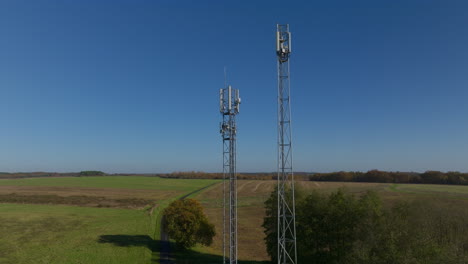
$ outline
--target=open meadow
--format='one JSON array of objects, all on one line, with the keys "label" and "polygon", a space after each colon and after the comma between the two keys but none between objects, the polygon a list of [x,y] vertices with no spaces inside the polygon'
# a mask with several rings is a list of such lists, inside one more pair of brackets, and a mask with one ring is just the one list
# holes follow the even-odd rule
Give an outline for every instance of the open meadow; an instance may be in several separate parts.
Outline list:
[{"label": "open meadow", "polygon": [[[101,177],[36,178],[0,180],[0,263],[163,263],[160,259],[160,225],[162,209],[174,200],[186,196],[199,200],[203,206],[211,222],[215,224],[217,235],[211,247],[198,246],[189,251],[182,252],[172,249],[171,255],[179,263],[219,263],[222,255],[222,242],[221,238],[222,214],[221,206],[222,182],[218,180],[169,179],[155,177],[107,176]],[[369,190],[377,192],[383,200],[385,205],[391,205],[399,201],[408,201],[419,200],[437,204],[447,205],[454,210],[468,207],[468,186],[400,184],[322,182],[300,181],[295,185],[302,192],[307,193],[312,191],[329,192],[345,187],[349,192],[359,195]],[[240,263],[262,263],[269,260],[265,247],[262,224],[265,214],[264,203],[274,188],[276,181],[248,180],[238,180],[239,255]]]}]

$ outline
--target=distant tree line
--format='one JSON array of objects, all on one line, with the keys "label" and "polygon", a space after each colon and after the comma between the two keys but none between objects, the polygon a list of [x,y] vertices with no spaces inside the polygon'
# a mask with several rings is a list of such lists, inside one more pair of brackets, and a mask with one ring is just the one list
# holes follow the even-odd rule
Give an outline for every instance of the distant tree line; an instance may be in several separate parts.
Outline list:
[{"label": "distant tree line", "polygon": [[26,178],[47,177],[68,177],[89,176],[105,176],[109,175],[101,171],[82,171],[80,172],[70,172],[66,173],[48,172],[18,172],[12,173],[4,172],[0,172],[0,178]]},{"label": "distant tree line", "polygon": [[70,177],[77,176],[80,174],[75,172],[69,173],[65,173],[45,172],[16,172],[14,173],[0,172],[0,178],[25,178],[46,177]]},{"label": "distant tree line", "polygon": [[455,171],[446,172],[434,171],[427,171],[423,173],[409,172],[395,172],[375,170],[371,170],[366,172],[351,172],[343,171],[327,173],[315,173],[309,176],[309,180],[314,181],[331,181],[354,182],[367,182],[390,183],[407,183],[440,184],[447,184],[468,185],[468,173],[463,173]]},{"label": "distant tree line", "polygon": [[[180,171],[164,174],[157,174],[157,176],[164,178],[192,179],[223,179],[223,173],[212,173],[200,171],[186,171],[184,172]],[[243,180],[277,180],[277,172],[261,172],[259,173],[238,173],[237,175],[238,179]],[[302,180],[306,181],[309,180],[308,173],[300,172],[294,174],[295,180]]]},{"label": "distant tree line", "polygon": [[[447,184],[468,185],[468,173],[463,173],[455,171],[444,172],[436,171],[427,171],[423,173],[411,172],[395,172],[375,170],[371,170],[366,172],[352,171],[343,171],[327,173],[315,173],[295,172],[294,177],[296,181],[331,181],[354,182],[402,183],[414,183],[437,184]],[[80,172],[63,173],[47,172],[40,172],[14,173],[0,172],[0,178],[18,178],[41,177],[66,177],[89,176],[140,176],[182,179],[223,179],[223,173],[212,173],[200,171],[179,171],[170,173],[154,174],[107,174],[101,171],[82,171]],[[238,173],[238,179],[243,180],[277,180],[277,172],[261,172],[259,173]]]},{"label": "distant tree line", "polygon": [[[453,171],[448,172],[432,171],[427,171],[423,173],[411,172],[396,172],[375,170],[371,170],[366,172],[352,171],[343,171],[327,173],[315,173],[311,174],[302,172],[298,172],[294,174],[295,180],[302,181],[331,181],[354,182],[366,182],[389,183],[415,183],[438,184],[449,184],[468,185],[468,173],[464,173]],[[222,173],[212,173],[200,171],[180,171],[164,174],[157,174],[157,176],[165,178],[192,179],[222,179],[223,175]],[[238,179],[245,180],[277,180],[277,172],[265,173],[238,173]]]},{"label": "distant tree line", "polygon": [[[298,263],[321,264],[437,264],[445,263],[456,264],[468,264],[468,208],[462,205],[453,206],[453,201],[441,201],[436,198],[430,198],[424,201],[402,201],[389,206],[384,206],[376,192],[368,192],[358,197],[342,189],[329,194],[314,192],[307,194],[296,190],[296,219]],[[273,262],[277,263],[277,195],[275,190],[266,202],[266,215],[263,225],[265,231],[267,251]]]},{"label": "distant tree line", "polygon": [[102,176],[107,175],[104,172],[100,171],[81,171],[79,174],[79,176]]}]

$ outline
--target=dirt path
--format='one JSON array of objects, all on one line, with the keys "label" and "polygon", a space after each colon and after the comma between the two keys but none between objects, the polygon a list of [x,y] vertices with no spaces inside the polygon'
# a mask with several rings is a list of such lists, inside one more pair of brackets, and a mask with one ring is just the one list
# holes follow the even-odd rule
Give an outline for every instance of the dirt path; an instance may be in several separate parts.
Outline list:
[{"label": "dirt path", "polygon": [[164,229],[163,227],[165,223],[165,219],[163,216],[161,220],[160,243],[160,264],[170,264],[175,263],[171,260],[170,255],[170,246],[169,237],[167,233]]},{"label": "dirt path", "polygon": [[243,182],[239,187],[238,185],[237,192],[240,192],[244,187],[250,183],[251,182]]},{"label": "dirt path", "polygon": [[253,190],[253,192],[256,192],[259,186],[260,186],[265,182],[259,182],[255,187]]},{"label": "dirt path", "polygon": [[[161,216],[160,235],[160,263],[163,264],[172,264],[176,263],[171,259],[169,237],[166,231],[164,230],[165,220],[164,215],[162,218]],[[194,194],[210,187],[219,183],[214,183],[209,185],[189,193],[179,198],[179,200],[182,200]]]}]

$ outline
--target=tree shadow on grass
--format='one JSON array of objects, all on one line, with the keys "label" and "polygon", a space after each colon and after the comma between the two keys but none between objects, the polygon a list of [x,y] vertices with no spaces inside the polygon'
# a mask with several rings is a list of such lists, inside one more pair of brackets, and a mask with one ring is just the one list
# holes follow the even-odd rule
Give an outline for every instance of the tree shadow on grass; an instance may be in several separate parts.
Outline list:
[{"label": "tree shadow on grass", "polygon": [[172,259],[168,256],[161,258],[159,252],[161,251],[162,243],[160,240],[153,240],[150,236],[146,235],[123,235],[117,234],[119,235],[103,235],[99,236],[98,241],[100,243],[109,243],[121,247],[145,247],[152,251],[152,263],[162,263],[167,264],[174,263]]},{"label": "tree shadow on grass", "polygon": [[143,246],[148,248],[153,252],[159,251],[159,245],[158,241],[153,240],[150,236],[146,235],[101,235],[98,240],[99,243],[110,243],[122,247]]},{"label": "tree shadow on grass", "polygon": [[[217,264],[222,263],[222,256],[218,255],[203,253],[188,249],[183,249],[179,248],[172,242],[170,242],[171,254],[171,259],[161,259],[159,254],[162,244],[160,240],[155,240],[147,235],[101,235],[98,240],[99,243],[110,243],[122,247],[130,247],[137,246],[146,247],[153,252],[152,263],[173,263],[176,259],[178,264],[191,264],[195,263],[212,264]],[[238,264],[265,264],[270,262],[239,260]]]}]

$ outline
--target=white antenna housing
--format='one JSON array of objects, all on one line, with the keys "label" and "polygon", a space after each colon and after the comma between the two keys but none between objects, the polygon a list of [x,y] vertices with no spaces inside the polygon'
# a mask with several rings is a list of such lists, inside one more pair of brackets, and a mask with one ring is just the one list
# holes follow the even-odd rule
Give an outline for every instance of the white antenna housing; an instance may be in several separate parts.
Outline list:
[{"label": "white antenna housing", "polygon": [[230,85],[228,87],[228,109],[231,110],[232,108],[232,96],[231,91],[232,89]]},{"label": "white antenna housing", "polygon": [[276,37],[276,51],[279,52],[280,52],[281,48],[281,37],[280,32],[277,32]]},{"label": "white antenna housing", "polygon": [[223,89],[220,89],[219,94],[220,98],[219,103],[220,108],[220,112],[224,112],[225,108],[224,107],[224,93]]}]

